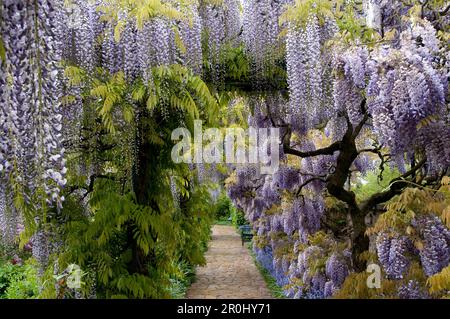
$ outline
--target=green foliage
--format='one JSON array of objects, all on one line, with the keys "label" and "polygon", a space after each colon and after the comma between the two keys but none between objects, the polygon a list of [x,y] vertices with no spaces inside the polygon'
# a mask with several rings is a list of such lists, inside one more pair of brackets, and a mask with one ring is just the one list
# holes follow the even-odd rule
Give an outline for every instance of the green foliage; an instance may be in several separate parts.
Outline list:
[{"label": "green foliage", "polygon": [[[251,57],[247,54],[245,46],[243,43],[236,44],[234,39],[222,44],[218,56],[214,53],[216,48],[211,47],[208,35],[208,30],[203,30],[202,35],[203,67],[204,79],[208,79],[219,91],[238,91],[242,89],[247,90],[251,87],[250,79],[251,71],[251,66],[254,62]],[[275,45],[267,50],[264,60],[264,66],[260,71],[259,77],[270,86],[277,87],[282,89],[287,87],[287,76],[285,64],[285,48],[283,43],[278,45]],[[216,73],[218,68],[223,71],[217,80],[212,75]]]},{"label": "green foliage", "polygon": [[444,293],[450,290],[450,265],[442,269],[442,271],[428,278],[427,283],[429,284],[431,293],[440,293],[438,292]]},{"label": "green foliage", "polygon": [[394,280],[382,280],[380,289],[370,289],[367,284],[368,273],[361,272],[359,273],[353,273],[348,276],[345,281],[342,287],[333,297],[336,299],[370,299],[389,298],[393,298],[394,294],[396,294],[396,286]]},{"label": "green foliage", "polygon": [[233,204],[225,192],[221,192],[215,204],[215,210],[214,208],[215,214],[215,218],[218,220],[228,219],[231,216],[233,208]]},{"label": "green foliage", "polygon": [[244,99],[239,96],[235,93],[227,92],[221,92],[218,98],[219,107],[220,111],[219,115],[220,123],[221,127],[236,127],[245,129],[248,125],[246,118],[248,117],[249,111]]},{"label": "green foliage", "polygon": [[372,195],[381,191],[385,189],[389,186],[389,182],[393,179],[401,175],[397,169],[393,169],[388,166],[387,165],[381,173],[379,170],[368,172],[366,175],[359,178],[353,190],[355,192],[357,200],[360,201],[366,199]]},{"label": "green foliage", "polygon": [[171,66],[160,66],[153,69],[154,83],[154,95],[150,94],[147,100],[147,106],[148,110],[152,110],[156,107],[166,106],[169,105],[174,112],[184,112],[186,117],[188,128],[193,120],[201,118],[213,122],[218,111],[218,106],[216,98],[212,95],[209,89],[200,77],[196,76],[188,69],[179,65],[173,65]]},{"label": "green foliage", "polygon": [[[345,43],[363,42],[368,45],[375,44],[381,40],[380,35],[374,30],[367,27],[362,10],[362,1],[324,0],[296,0],[293,4],[289,5],[287,9],[280,18],[280,25],[286,25],[288,22],[297,27],[304,29],[311,15],[316,15],[321,25],[327,20],[325,19],[333,18],[336,22],[339,28],[340,32],[336,40],[331,40],[329,44],[338,45]],[[387,41],[389,36],[385,35]]]},{"label": "green foliage", "polygon": [[6,53],[2,37],[0,35],[0,61],[3,62],[6,60]]},{"label": "green foliage", "polygon": [[[195,266],[205,264],[204,254],[210,235],[210,227],[214,219],[230,219],[236,227],[247,223],[244,214],[233,206],[226,194],[221,194],[216,205],[211,202],[208,184],[199,185],[189,167],[185,164],[175,165],[170,156],[173,143],[170,132],[182,125],[193,131],[193,120],[202,119],[210,126],[220,122],[223,126],[246,123],[247,114],[241,98],[230,111],[229,102],[236,97],[226,93],[214,94],[201,77],[181,65],[160,66],[152,69],[152,83],[144,83],[142,78],[128,84],[122,72],[111,74],[100,68],[88,73],[77,66],[67,65],[65,71],[69,86],[80,88],[83,107],[80,142],[67,153],[68,184],[64,192],[66,200],[61,214],[51,214],[42,203],[41,190],[29,195],[12,179],[15,207],[23,213],[25,229],[20,238],[21,246],[40,228],[51,229],[64,248],[59,255],[53,256],[41,279],[43,285],[40,297],[72,297],[69,292],[55,290],[54,264],[63,269],[71,264],[78,264],[86,275],[86,283],[80,290],[87,297],[95,285],[98,298],[182,298],[193,279]],[[303,28],[311,14],[316,14],[321,24],[330,17],[335,17],[341,32],[337,41],[370,43],[380,41],[379,37],[359,16],[361,1],[295,0],[279,21],[284,27],[289,23]],[[415,237],[409,221],[418,213],[435,213],[449,226],[450,222],[448,179],[444,179],[439,191],[411,188],[392,200],[369,233],[393,229]],[[115,40],[119,41],[126,22],[118,18],[120,12],[137,21],[139,29],[147,20],[157,17],[173,20],[190,19],[185,9],[197,1],[185,0],[171,2],[156,0],[131,1],[127,0],[114,0],[103,3],[100,9],[104,19],[113,22]],[[242,45],[223,44],[218,61],[212,60],[206,30],[203,37],[204,78],[208,78],[218,63],[227,81],[248,86],[251,61]],[[39,294],[37,268],[33,259],[20,266],[0,261],[0,298],[36,298]],[[381,290],[367,290],[366,273],[350,275],[339,295],[347,297],[394,297],[399,284],[385,279]],[[287,87],[283,45],[269,48],[263,71],[265,80],[279,87]],[[377,172],[370,173],[356,185],[355,192],[359,201],[388,187],[388,182],[401,174],[387,168],[379,177]],[[325,255],[310,259],[312,272],[322,271],[329,254],[344,249],[332,244],[326,233],[320,232],[310,238],[310,244],[323,248]],[[428,279],[430,292],[439,294],[448,289],[449,267]],[[283,293],[269,273],[257,265],[275,297],[282,297]],[[425,277],[416,266],[412,266],[405,280],[413,278],[425,283]],[[185,49],[179,31],[174,27],[175,42],[182,53]],[[254,236],[256,246],[267,246],[269,238]],[[76,102],[76,96],[67,95],[62,98],[63,106]],[[427,7],[441,7],[446,0],[429,0]],[[274,254],[285,255],[292,247],[280,245]],[[0,60],[5,61],[4,41],[0,35]],[[282,234],[272,233],[272,239],[284,240]],[[222,0],[207,0],[209,4],[222,5]],[[177,191],[175,197],[172,191],[173,182]],[[416,246],[420,249],[421,242],[415,238]],[[282,208],[274,207],[267,215]]]},{"label": "green foliage", "polygon": [[6,291],[14,277],[18,275],[19,271],[19,267],[12,264],[13,263],[5,262],[0,262],[0,298],[4,298]]},{"label": "green foliage", "polygon": [[[434,189],[410,187],[405,189],[402,193],[389,201],[386,206],[386,211],[379,216],[373,227],[369,228],[366,232],[367,235],[375,235],[383,232],[383,233],[407,236],[418,250],[423,249],[424,245],[419,235],[419,231],[413,227],[412,220],[422,215],[432,214],[440,217],[444,224],[449,228],[450,204],[450,177],[444,177],[441,182],[440,189]],[[444,268],[441,272],[427,278],[423,271],[420,261],[417,256],[411,256],[413,260],[407,274],[400,280],[390,280],[385,278],[384,273],[381,282],[381,289],[372,289],[368,288],[366,282],[368,274],[364,272],[350,274],[345,281],[342,287],[335,297],[340,298],[398,298],[398,288],[412,280],[417,281],[424,291],[428,290],[433,298],[445,298],[449,288],[450,278],[449,267]],[[366,260],[372,262],[377,262],[377,256],[366,251],[362,256]]]},{"label": "green foliage", "polygon": [[393,280],[382,278],[380,288],[373,289],[368,287],[367,280],[369,273],[365,272],[353,273],[348,276],[344,282],[341,289],[333,296],[336,299],[394,299],[398,298],[398,289],[403,285],[407,283],[411,280],[414,280],[424,287],[426,279],[421,267],[418,263],[412,263],[406,275],[400,280]]},{"label": "green foliage", "polygon": [[124,103],[123,97],[127,87],[123,72],[119,72],[110,77],[112,78],[105,83],[95,79],[91,91],[92,96],[99,99],[99,104],[97,108],[98,115],[100,116],[105,127],[110,133],[115,133],[115,129],[112,117],[112,110],[114,106],[121,106],[122,115],[124,120],[129,124],[133,118],[133,107],[128,103]]},{"label": "green foliage", "polygon": [[115,22],[114,34],[116,41],[119,41],[121,33],[125,26],[125,21],[119,19],[119,14],[125,12],[136,21],[138,28],[142,28],[145,22],[156,17],[161,17],[174,20],[186,19],[185,18],[182,13],[176,9],[174,5],[165,1],[155,0],[132,1],[126,0],[113,0],[102,3],[98,10],[102,13],[102,18],[107,21],[111,21]]},{"label": "green foliage", "polygon": [[216,223],[221,224],[230,224],[230,219],[233,226],[237,227],[242,225],[249,224],[245,217],[244,213],[236,208],[226,193],[226,192],[222,191],[219,196],[214,206],[214,214],[216,221]]},{"label": "green foliage", "polygon": [[[96,181],[89,204],[93,211],[93,218],[83,218],[74,212],[69,217],[76,217],[65,224],[64,233],[69,234],[66,241],[66,246],[71,248],[60,257],[60,264],[64,266],[71,262],[78,264],[84,270],[94,272],[97,277],[98,292],[109,298],[123,297],[146,298],[171,298],[171,287],[175,282],[185,278],[175,274],[179,271],[173,261],[179,261],[192,266],[204,263],[203,253],[209,238],[209,229],[212,219],[209,215],[210,203],[209,194],[205,186],[198,186],[193,190],[180,208],[174,207],[169,185],[160,185],[155,193],[159,197],[155,209],[150,206],[138,204],[132,192],[120,194],[120,186],[107,178]],[[145,268],[145,274],[140,274],[130,271],[130,266],[133,262],[133,248],[145,258],[152,258]]]},{"label": "green foliage", "polygon": [[14,265],[8,262],[4,263],[0,263],[0,299],[6,298],[7,299],[30,299],[37,298],[39,294],[39,283],[37,273],[37,268],[36,263],[33,259],[29,259],[24,265]]},{"label": "green foliage", "polygon": [[435,215],[441,219],[444,225],[450,227],[450,177],[444,177],[441,182],[441,186],[438,190],[425,188],[422,189],[413,187],[408,187],[399,195],[390,200],[386,206],[386,212],[379,216],[375,225],[367,230],[367,234],[375,234],[381,232],[394,232],[407,235],[419,250],[423,248],[423,244],[417,235],[418,233],[412,225],[413,219],[427,214]]},{"label": "green foliage", "polygon": [[280,18],[280,26],[288,22],[292,22],[299,27],[304,28],[310,15],[314,13],[318,17],[320,22],[322,23],[326,17],[333,17],[333,7],[337,6],[338,7],[342,0],[335,0],[331,1],[327,0],[296,0],[293,4],[289,5],[287,9]]},{"label": "green foliage", "polygon": [[[92,285],[96,285],[96,293],[98,298],[164,298],[179,297],[184,287],[188,285],[193,268],[205,262],[203,255],[210,236],[210,226],[213,220],[213,213],[208,184],[198,185],[187,164],[175,164],[170,157],[174,143],[171,139],[171,131],[181,126],[193,130],[193,120],[202,119],[209,125],[217,118],[218,102],[204,82],[188,69],[179,65],[154,67],[152,83],[144,83],[140,78],[133,83],[126,82],[122,72],[110,75],[99,69],[89,76],[81,69],[71,66],[65,69],[71,85],[81,85],[83,89],[84,115],[80,150],[68,156],[69,173],[66,200],[61,217],[65,222],[57,228],[67,249],[57,257],[60,268],[64,269],[71,264],[77,264],[87,275],[80,292],[88,297]],[[44,289],[47,296],[70,297],[70,293],[52,292],[53,280],[48,280]],[[78,167],[91,167],[95,164],[95,173],[88,174]],[[172,192],[175,183],[177,196]]]},{"label": "green foliage", "polygon": [[[368,27],[367,26],[364,17],[357,13],[361,10],[361,4],[354,4],[352,5],[347,5],[341,10],[336,11],[335,14],[336,22],[338,26],[340,31],[339,38],[337,41],[347,43],[353,43],[361,41],[367,45],[374,44],[381,39],[380,35],[374,30]],[[337,44],[332,42],[331,44]]]},{"label": "green foliage", "polygon": [[181,261],[177,263],[176,267],[176,272],[171,276],[170,280],[171,284],[168,290],[171,298],[176,299],[181,299],[185,297],[187,290],[193,282],[195,278],[195,271],[194,266],[186,262]]},{"label": "green foliage", "polygon": [[245,217],[245,214],[240,210],[235,207],[233,207],[231,213],[232,220],[232,224],[237,227],[248,224],[248,222]]},{"label": "green foliage", "polygon": [[225,68],[226,75],[230,80],[237,81],[247,81],[249,75],[250,69],[250,65],[249,60],[245,52],[245,48],[242,44],[238,47],[234,47],[229,44],[224,46],[221,51],[220,56],[220,62]]}]

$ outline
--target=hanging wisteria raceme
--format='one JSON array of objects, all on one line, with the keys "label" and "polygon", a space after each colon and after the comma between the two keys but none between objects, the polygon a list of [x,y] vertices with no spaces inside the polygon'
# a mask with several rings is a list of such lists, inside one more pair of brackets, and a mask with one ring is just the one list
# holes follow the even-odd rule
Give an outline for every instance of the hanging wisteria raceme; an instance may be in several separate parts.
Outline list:
[{"label": "hanging wisteria raceme", "polygon": [[102,48],[102,65],[109,73],[113,74],[121,70],[124,65],[122,58],[123,57],[122,52],[122,47],[120,42],[116,42],[114,35],[114,26],[111,24],[106,27],[106,29],[103,37]]},{"label": "hanging wisteria raceme", "polygon": [[290,28],[286,38],[286,58],[288,79],[287,79],[290,92],[290,99],[289,118],[292,128],[299,133],[305,133],[306,129],[305,116],[306,110],[302,106],[306,99],[306,84],[305,80],[306,76],[303,59],[304,59],[304,51],[301,44],[304,40],[304,32]]},{"label": "hanging wisteria raceme", "polygon": [[[361,174],[365,174],[369,171],[375,168],[376,168],[375,161],[369,157],[369,155],[362,153],[356,158],[353,164],[354,167],[356,171],[360,172]],[[403,171],[399,169],[401,172]]]},{"label": "hanging wisteria raceme", "polygon": [[[142,27],[138,27],[136,17],[126,10],[122,10],[118,13],[117,20],[105,18],[107,12],[101,1],[94,1],[78,0],[71,4],[63,6],[57,13],[59,17],[57,31],[61,45],[59,49],[65,60],[72,62],[90,72],[96,67],[101,66],[111,73],[123,71],[127,80],[131,82],[141,75],[146,84],[151,83],[151,68],[160,65],[167,65],[178,63],[191,67],[194,72],[200,74],[202,66],[202,59],[201,36],[202,28],[197,5],[191,5],[182,12],[184,18],[177,20],[173,20],[160,16],[143,21]],[[182,42],[177,40],[178,36]]]},{"label": "hanging wisteria raceme", "polygon": [[438,174],[449,167],[450,163],[450,126],[441,119],[428,124],[419,130],[418,135],[418,144],[424,147],[428,159],[427,168],[429,174],[432,175]]},{"label": "hanging wisteria raceme", "polygon": [[58,54],[64,60],[78,65],[91,72],[101,62],[101,54],[98,41],[104,32],[105,22],[101,20],[101,12],[97,10],[98,6],[102,3],[99,1],[94,1],[78,0],[68,3],[63,0],[54,0],[57,18],[55,22],[56,29],[54,31],[60,45],[56,49]]},{"label": "hanging wisteria raceme", "polygon": [[[373,55],[368,67],[370,78],[367,91],[368,97],[368,109],[373,118],[374,128],[380,136],[382,142],[389,146],[394,154],[411,150],[411,147],[418,146],[426,148],[429,162],[431,166],[442,168],[448,167],[450,160],[448,153],[448,127],[434,118],[442,118],[446,108],[445,99],[447,87],[447,77],[432,66],[433,52],[436,48],[436,36],[431,32],[423,32],[423,28],[415,28],[416,32],[412,38],[409,31],[403,31],[402,36],[402,47],[398,49],[381,49],[377,54]],[[425,38],[428,46],[418,45],[414,36],[419,35],[419,30]],[[429,144],[431,137],[433,142]]]},{"label": "hanging wisteria raceme", "polygon": [[142,29],[138,30],[137,36],[138,50],[137,48],[139,70],[142,77],[145,83],[147,84],[152,81],[151,66],[151,41],[150,37],[151,29],[151,23],[148,21],[143,24]]},{"label": "hanging wisteria raceme", "polygon": [[368,53],[367,49],[361,46],[342,52],[337,51],[334,61],[334,68],[342,76],[338,76],[334,83],[334,113],[339,115],[339,112],[346,111],[350,120],[353,125],[357,125],[363,117],[364,110],[362,108],[362,103],[364,99],[363,89],[365,88],[366,84],[366,66],[368,57]]},{"label": "hanging wisteria raceme", "polygon": [[251,114],[249,114],[247,121],[249,126],[255,128],[266,128],[271,126],[272,124],[271,120],[275,120],[283,113],[282,106],[278,104],[275,106],[270,104],[274,104],[269,102],[270,97],[251,96],[248,101],[249,106],[252,110]]},{"label": "hanging wisteria raceme", "polygon": [[240,36],[242,28],[242,24],[240,10],[241,2],[238,0],[224,0],[223,4],[225,13],[224,19],[225,23],[225,27],[226,41],[231,43],[233,45],[238,45],[240,41]]},{"label": "hanging wisteria raceme", "polygon": [[206,32],[208,44],[208,49],[211,55],[209,63],[217,62],[218,55],[222,46],[226,44],[238,45],[240,41],[240,36],[242,25],[240,11],[240,2],[237,0],[225,0],[221,3],[209,4],[201,4],[200,15],[202,20],[203,28]]},{"label": "hanging wisteria raceme", "polygon": [[[282,213],[268,216],[273,231],[282,231],[288,235],[293,235],[294,231],[298,233],[299,240],[304,243],[307,243],[310,235],[315,233],[320,229],[321,223],[320,221],[323,213],[323,209],[320,197],[317,201],[312,201],[308,199],[296,199],[290,206],[284,207]],[[263,198],[254,199],[254,205],[252,209],[259,206],[260,208],[257,210],[258,214],[254,214],[252,221],[255,221],[255,218],[265,217],[265,211],[273,205],[280,204],[279,194],[277,200],[271,204],[266,201],[263,201]],[[257,205],[258,201],[262,204]]]},{"label": "hanging wisteria raceme", "polygon": [[166,19],[158,18],[151,21],[151,31],[150,35],[151,43],[151,53],[152,65],[167,65],[175,62],[176,55],[176,51],[174,39],[174,34],[172,28],[172,23]]},{"label": "hanging wisteria raceme", "polygon": [[288,82],[290,96],[289,113],[289,120],[293,130],[301,134],[305,134],[307,130],[312,128],[319,124],[336,116],[336,112],[330,107],[332,100],[332,94],[331,57],[322,49],[327,40],[334,36],[337,29],[335,22],[331,20],[326,20],[321,26],[316,15],[310,15],[304,27],[296,25],[292,23],[288,26],[288,32],[286,38],[286,58]]},{"label": "hanging wisteria raceme", "polygon": [[346,120],[344,116],[335,116],[330,119],[325,127],[324,132],[326,136],[330,138],[332,142],[335,142],[341,140],[345,133],[347,129],[347,125]]},{"label": "hanging wisteria raceme", "polygon": [[[77,47],[73,48],[77,64],[89,71],[92,71],[97,64],[98,59],[95,48],[97,39],[102,31],[102,24],[100,21],[100,14],[96,10],[96,2],[79,0],[74,2],[72,11],[66,14],[65,20],[67,21],[69,28],[63,26],[61,30],[73,31],[73,44]],[[64,56],[65,59],[70,58],[70,56]],[[62,38],[61,41],[67,41],[66,39]]]},{"label": "hanging wisteria raceme", "polygon": [[180,22],[180,36],[185,46],[185,52],[183,56],[184,63],[192,69],[194,73],[200,75],[202,72],[203,57],[202,46],[202,21],[199,14],[197,6],[189,6],[187,15],[188,19]]},{"label": "hanging wisteria raceme", "polygon": [[2,68],[5,80],[8,75],[15,75],[9,83],[5,83],[3,90],[3,97],[2,110],[4,115],[3,126],[3,130],[6,134],[2,136],[4,148],[3,159],[3,173],[3,177],[8,178],[8,175],[4,175],[9,166],[15,164],[18,168],[17,179],[22,183],[26,177],[30,177],[29,181],[33,179],[31,166],[24,164],[24,158],[33,159],[34,153],[35,137],[33,133],[33,117],[34,109],[32,105],[36,96],[36,90],[34,83],[32,68],[29,62],[33,54],[32,49],[32,40],[31,36],[33,19],[27,14],[27,2],[23,1],[3,2],[2,15],[2,34],[4,39],[7,59]]},{"label": "hanging wisteria raceme", "polygon": [[343,256],[339,256],[338,254],[334,254],[326,261],[326,274],[332,283],[332,287],[336,288],[341,286],[344,282],[345,279],[349,273],[348,265],[346,261],[343,261]]},{"label": "hanging wisteria raceme", "polygon": [[308,240],[309,235],[313,234],[320,229],[321,225],[320,220],[323,213],[323,208],[321,207],[320,198],[317,198],[317,202],[315,202],[308,200],[303,201],[299,200],[294,201],[293,206],[293,210],[297,211],[296,215],[300,216],[299,217],[299,240],[306,243]]},{"label": "hanging wisteria raceme", "polygon": [[[2,11],[2,32],[6,46],[6,73],[10,75],[12,80],[4,89],[4,98],[6,103],[2,105],[3,113],[8,112],[8,119],[2,124],[8,133],[6,137],[9,145],[8,157],[3,160],[14,164],[13,178],[15,183],[21,184],[25,192],[32,196],[36,189],[43,188],[48,197],[47,201],[50,206],[54,203],[60,208],[64,199],[60,194],[60,190],[66,183],[64,176],[66,172],[61,132],[62,126],[62,117],[60,107],[61,90],[60,81],[60,57],[57,49],[59,45],[56,34],[57,4],[52,1],[43,0],[32,4],[27,1],[20,1],[4,1]],[[36,16],[30,12],[35,4]]]},{"label": "hanging wisteria raceme", "polygon": [[256,258],[260,265],[270,273],[272,274],[274,273],[273,264],[273,256],[271,248],[268,246],[261,248],[254,246],[254,250],[256,254]]},{"label": "hanging wisteria raceme", "polygon": [[179,207],[179,205],[181,197],[180,193],[176,184],[176,181],[174,176],[170,176],[170,188],[172,195],[175,207]]},{"label": "hanging wisteria raceme", "polygon": [[207,58],[210,66],[211,78],[213,82],[220,82],[223,75],[223,71],[220,67],[220,52],[226,38],[225,13],[224,6],[207,4],[201,8],[200,14],[202,18],[203,29],[207,36],[207,52],[208,56]]},{"label": "hanging wisteria raceme", "polygon": [[[299,229],[300,214],[300,210],[293,207],[294,208],[290,209],[286,209],[282,214],[282,219],[284,223],[283,226],[283,231],[288,235],[292,235],[295,231]],[[293,206],[296,204],[294,202]]]},{"label": "hanging wisteria raceme", "polygon": [[[422,54],[423,57],[429,59],[430,57],[430,53],[436,53],[440,51],[440,47],[438,38],[436,30],[433,26],[428,20],[425,19],[415,22],[409,30],[405,31],[401,34],[401,46],[409,46],[415,51]],[[415,44],[419,44],[413,40],[420,41],[421,45],[413,47],[411,47]]]},{"label": "hanging wisteria raceme", "polygon": [[380,234],[377,238],[376,242],[376,246],[379,260],[388,277],[394,279],[401,279],[409,266],[409,260],[406,256],[408,252],[408,239],[403,236],[390,236],[386,234]]},{"label": "hanging wisteria raceme", "polygon": [[[10,134],[9,130],[9,116],[7,100],[9,97],[8,91],[6,74],[5,65],[2,64],[0,70],[0,105],[3,105],[0,109],[0,173],[0,178],[4,176],[11,168],[11,164],[8,160],[11,151],[10,146],[11,142],[9,138]],[[4,185],[3,183],[0,185]]]},{"label": "hanging wisteria raceme", "polygon": [[[310,299],[331,297],[341,286],[350,272],[350,259],[347,251],[342,251],[338,252],[332,248],[335,244],[333,240],[325,238],[321,242],[321,246],[311,245],[298,252],[297,264],[293,263],[289,270],[291,277],[301,279],[301,284],[296,286],[291,293],[293,298],[306,298]],[[325,269],[318,269],[312,266],[316,263],[318,259],[326,259]]]},{"label": "hanging wisteria raceme", "polygon": [[415,280],[409,280],[409,281],[398,289],[398,294],[401,300],[402,299],[426,299],[430,298],[428,292],[424,291],[420,284]]},{"label": "hanging wisteria raceme", "polygon": [[[283,174],[284,170],[280,168],[275,175],[261,176],[259,165],[253,164],[230,166],[230,168],[236,168],[236,172],[237,182],[228,186],[228,192],[231,199],[235,201],[241,207],[245,207],[244,211],[251,220],[255,220],[259,218],[264,210],[268,209],[271,205],[279,203],[280,199],[280,195],[279,190],[281,189],[278,181]],[[248,125],[254,129],[265,128],[271,127],[273,122],[282,124],[286,113],[286,108],[287,100],[280,94],[268,95],[264,96],[256,95],[249,98],[248,103],[252,111],[248,118]],[[253,198],[246,196],[251,192],[253,188],[258,188],[257,196]],[[262,145],[265,141],[262,140],[263,136],[258,135],[258,145]],[[280,159],[285,158],[282,149],[280,145]],[[270,149],[267,149],[268,155],[270,155]]]},{"label": "hanging wisteria raceme", "polygon": [[[38,272],[40,276],[43,276],[47,266],[49,266],[50,256],[56,252],[61,251],[61,243],[58,239],[55,233],[48,230],[41,229],[36,232],[32,237],[30,241],[27,245],[31,246],[33,258],[37,261],[39,265]],[[53,266],[55,271],[57,271],[58,267],[57,261]]]},{"label": "hanging wisteria raceme", "polygon": [[[0,98],[1,102],[0,115],[0,127],[1,131],[0,138],[0,228],[3,242],[11,244],[16,235],[17,222],[14,208],[11,204],[12,195],[9,181],[13,172],[19,182],[23,182],[22,171],[16,172],[19,161],[23,152],[21,142],[20,130],[27,129],[23,121],[19,121],[20,102],[25,102],[23,108],[30,108],[32,92],[32,83],[30,67],[27,63],[27,58],[30,54],[30,41],[27,30],[31,21],[26,14],[26,3],[18,1],[12,2],[3,2],[1,24],[2,35],[5,42],[8,60],[1,64],[0,77]],[[8,74],[16,75],[8,84],[7,79]],[[19,95],[20,90],[26,91],[28,93]],[[21,82],[23,86],[19,90]]]},{"label": "hanging wisteria raceme", "polygon": [[419,253],[423,269],[427,276],[433,275],[439,272],[449,264],[450,260],[450,230],[444,226],[439,218],[435,216],[427,216],[414,221],[413,225],[418,229],[424,244],[423,248]]},{"label": "hanging wisteria raceme", "polygon": [[22,226],[22,220],[18,212],[14,207],[14,206],[10,191],[9,194],[5,188],[6,184],[0,187],[0,229],[1,233],[0,237],[0,241],[3,245],[8,246],[12,246],[15,242],[17,237],[20,233]]},{"label": "hanging wisteria raceme", "polygon": [[[317,246],[308,246],[304,251],[299,254],[298,261],[298,270],[302,280],[304,286],[301,288],[305,294],[305,291],[308,297],[312,299],[317,298],[323,298],[323,293],[325,286],[326,281],[323,275],[319,272],[313,273],[310,268],[310,264],[316,259],[324,257],[324,252],[322,248]],[[312,288],[307,293],[304,288],[308,286]]]},{"label": "hanging wisteria raceme", "polygon": [[275,58],[279,54],[282,47],[282,43],[279,37],[281,29],[279,23],[279,18],[284,11],[284,6],[292,1],[284,0],[279,1],[269,0],[251,0],[243,2],[243,39],[246,48],[253,62],[252,69],[253,75],[257,81],[264,80],[267,72],[274,62]]},{"label": "hanging wisteria raceme", "polygon": [[[90,74],[99,64],[101,60],[100,47],[98,40],[103,31],[104,23],[100,21],[100,13],[95,9],[99,2],[91,1],[77,0],[68,5],[62,0],[58,0],[54,3],[58,5],[56,13],[55,29],[54,30],[59,45],[53,48],[57,54],[61,57],[64,62],[80,66]],[[61,112],[62,116],[62,133],[64,137],[64,148],[70,152],[79,146],[81,135],[83,106],[82,85],[78,83],[72,83],[70,77],[64,76],[62,80],[64,101]]]},{"label": "hanging wisteria raceme", "polygon": [[39,45],[40,81],[41,85],[38,92],[40,98],[39,103],[39,112],[43,115],[39,115],[42,119],[40,130],[37,136],[42,138],[42,141],[38,141],[38,153],[42,162],[46,170],[44,175],[45,183],[45,192],[51,197],[49,203],[56,202],[60,208],[64,197],[59,195],[60,189],[64,187],[67,181],[64,177],[67,171],[65,166],[64,149],[62,146],[62,136],[61,132],[62,128],[61,99],[62,95],[60,62],[62,58],[57,55],[57,48],[60,44],[57,37],[53,31],[56,29],[57,9],[52,2],[47,0],[38,4],[38,15],[40,18],[37,24],[39,27],[38,34],[43,41],[39,41]]},{"label": "hanging wisteria raceme", "polygon": [[136,25],[131,21],[126,21],[126,23],[121,39],[123,50],[124,63],[123,68],[125,76],[128,81],[132,82],[140,75],[139,60],[139,50],[138,31]]},{"label": "hanging wisteria raceme", "polygon": [[312,112],[308,119],[316,118],[320,122],[321,106],[323,102],[322,75],[322,59],[320,59],[321,49],[320,28],[318,19],[316,15],[310,16],[306,26],[306,57],[307,73],[306,78],[309,79],[309,83],[306,104],[307,112]]},{"label": "hanging wisteria raceme", "polygon": [[[6,59],[2,66],[2,80],[0,122],[2,132],[0,140],[0,203],[0,226],[4,243],[14,243],[23,228],[23,224],[25,217],[29,222],[36,222],[40,226],[47,220],[41,220],[36,216],[22,216],[16,201],[20,198],[27,205],[33,205],[36,212],[51,211],[46,216],[51,217],[62,208],[64,198],[61,194],[61,190],[67,182],[65,178],[66,171],[62,138],[62,114],[60,105],[62,93],[61,52],[60,33],[58,33],[60,4],[56,1],[42,0],[34,2],[18,0],[2,2],[1,33],[5,42]],[[39,261],[43,267],[50,253],[45,253]],[[50,248],[44,242],[42,249],[50,252]],[[44,235],[45,231],[39,230]]]},{"label": "hanging wisteria raceme", "polygon": [[[376,245],[379,260],[389,278],[394,279],[402,279],[409,266],[410,260],[413,256],[419,257],[425,274],[431,276],[439,272],[449,264],[450,260],[450,231],[444,226],[439,218],[435,216],[429,215],[415,218],[412,223],[423,244],[423,248],[419,250],[415,248],[410,239],[405,236],[395,235],[383,233],[377,236]],[[411,283],[407,285],[399,289],[402,293],[402,298],[407,298],[408,294],[419,293],[414,289],[415,285]]]},{"label": "hanging wisteria raceme", "polygon": [[280,190],[278,186],[272,176],[268,175],[265,179],[264,185],[261,189],[261,196],[263,197],[266,204],[269,207],[275,204],[279,204],[281,199],[280,194]]}]

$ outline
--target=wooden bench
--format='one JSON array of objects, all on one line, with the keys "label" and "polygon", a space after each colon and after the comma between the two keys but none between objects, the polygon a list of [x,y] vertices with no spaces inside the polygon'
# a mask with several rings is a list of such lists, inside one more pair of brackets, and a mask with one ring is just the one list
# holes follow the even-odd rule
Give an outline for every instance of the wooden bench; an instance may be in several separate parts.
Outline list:
[{"label": "wooden bench", "polygon": [[245,241],[251,241],[253,237],[253,233],[252,228],[250,225],[243,225],[239,227],[242,242],[242,246],[243,246]]}]

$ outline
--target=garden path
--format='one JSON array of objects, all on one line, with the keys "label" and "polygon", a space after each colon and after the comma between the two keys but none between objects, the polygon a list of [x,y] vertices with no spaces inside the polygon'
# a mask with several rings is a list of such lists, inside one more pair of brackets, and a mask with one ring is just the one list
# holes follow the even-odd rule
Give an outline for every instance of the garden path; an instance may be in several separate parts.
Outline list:
[{"label": "garden path", "polygon": [[196,279],[188,291],[186,297],[189,299],[214,299],[218,298],[229,299],[235,298],[252,299],[268,299],[272,298],[271,294],[267,287],[265,282],[254,262],[247,247],[242,246],[240,237],[233,226],[215,225],[213,227],[212,239],[209,244],[209,248],[205,255],[206,259],[206,266],[197,268]]}]

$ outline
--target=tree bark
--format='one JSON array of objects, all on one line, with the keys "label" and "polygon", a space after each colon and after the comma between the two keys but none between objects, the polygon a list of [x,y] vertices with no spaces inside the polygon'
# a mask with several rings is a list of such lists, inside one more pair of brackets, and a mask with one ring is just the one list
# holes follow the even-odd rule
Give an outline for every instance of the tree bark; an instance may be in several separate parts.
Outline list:
[{"label": "tree bark", "polygon": [[[153,181],[151,174],[151,169],[152,157],[154,153],[152,149],[152,145],[145,140],[145,117],[147,113],[143,107],[143,111],[138,118],[138,124],[136,138],[137,155],[134,166],[132,180],[132,185],[133,191],[136,197],[137,204],[145,206],[149,206],[150,202],[148,194],[150,187],[149,183]],[[132,258],[128,266],[128,271],[131,273],[136,273],[146,275],[148,274],[148,264],[150,257],[145,255],[141,248],[137,244],[136,240],[132,234],[136,226],[132,223],[127,224],[127,243],[132,252]]]}]

